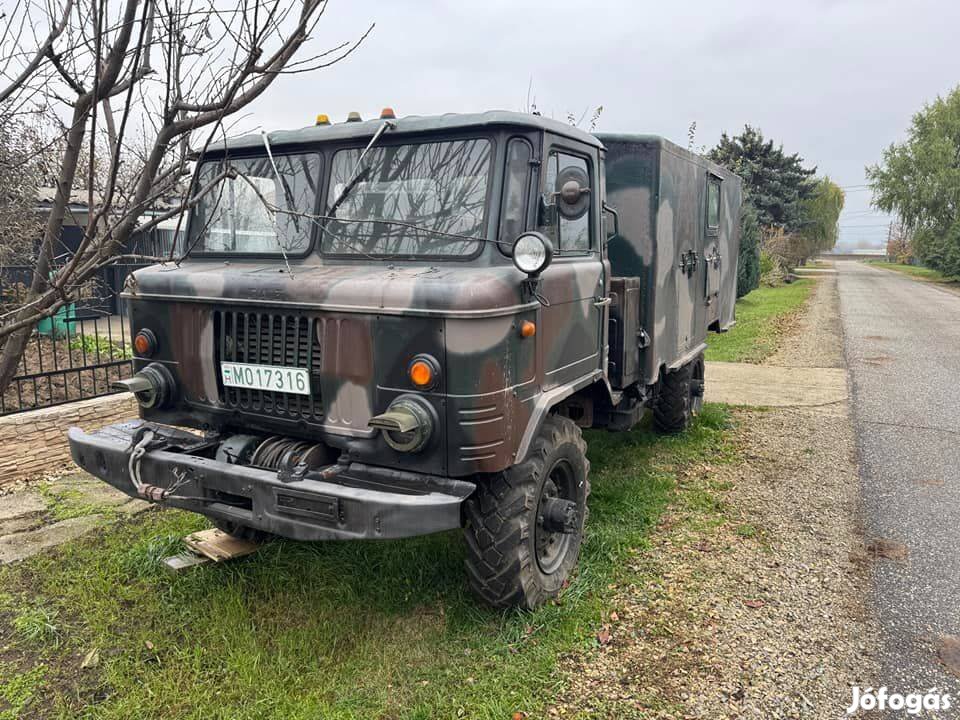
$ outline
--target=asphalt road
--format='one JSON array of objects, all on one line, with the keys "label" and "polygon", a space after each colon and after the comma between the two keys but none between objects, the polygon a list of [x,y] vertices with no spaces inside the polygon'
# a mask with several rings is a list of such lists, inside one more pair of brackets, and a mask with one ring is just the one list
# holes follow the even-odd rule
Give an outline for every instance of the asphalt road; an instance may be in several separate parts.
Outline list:
[{"label": "asphalt road", "polygon": [[836,262],[846,356],[851,375],[853,417],[858,438],[867,540],[883,540],[901,544],[888,546],[894,556],[900,549],[909,554],[902,560],[880,558],[876,561],[872,594],[882,628],[882,677],[873,679],[874,687],[887,684],[891,692],[922,692],[931,687],[950,690],[955,700],[960,692],[960,680],[942,666],[937,658],[943,636],[960,636],[960,296],[894,272],[850,261]]}]

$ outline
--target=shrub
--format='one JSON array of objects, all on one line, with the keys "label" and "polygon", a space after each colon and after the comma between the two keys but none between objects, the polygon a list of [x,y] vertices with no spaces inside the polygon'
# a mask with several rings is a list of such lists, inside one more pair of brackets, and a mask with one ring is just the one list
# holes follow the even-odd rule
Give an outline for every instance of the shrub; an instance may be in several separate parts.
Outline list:
[{"label": "shrub", "polygon": [[760,231],[756,212],[750,203],[745,201],[741,209],[741,233],[737,272],[737,297],[742,297],[759,286],[760,272]]},{"label": "shrub", "polygon": [[960,219],[943,230],[925,228],[915,233],[913,240],[913,246],[915,254],[925,266],[938,271],[947,277],[960,277]]}]

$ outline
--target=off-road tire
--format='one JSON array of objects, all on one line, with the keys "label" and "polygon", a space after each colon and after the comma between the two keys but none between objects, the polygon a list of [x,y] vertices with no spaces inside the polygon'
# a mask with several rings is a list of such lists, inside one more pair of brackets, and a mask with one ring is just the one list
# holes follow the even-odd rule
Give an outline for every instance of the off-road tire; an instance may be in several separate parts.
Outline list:
[{"label": "off-road tire", "polygon": [[662,433],[673,434],[684,431],[703,407],[704,359],[702,353],[693,360],[675,371],[669,372],[663,376],[657,396],[653,404],[653,418],[655,428]]},{"label": "off-road tire", "polygon": [[268,532],[246,526],[234,521],[217,518],[209,518],[216,528],[236,538],[258,544],[264,543],[276,537]]},{"label": "off-road tire", "polygon": [[[586,457],[586,446],[579,427],[567,418],[550,416],[545,421],[525,460],[503,472],[481,478],[476,491],[465,503],[466,570],[470,586],[481,599],[496,607],[516,606],[528,609],[538,608],[561,591],[577,563],[587,514],[587,500],[589,493],[589,462]],[[538,508],[541,496],[554,482],[561,469],[567,480],[562,481],[577,509],[576,531],[560,536],[569,539],[551,562],[556,566],[544,573],[538,548]]]}]

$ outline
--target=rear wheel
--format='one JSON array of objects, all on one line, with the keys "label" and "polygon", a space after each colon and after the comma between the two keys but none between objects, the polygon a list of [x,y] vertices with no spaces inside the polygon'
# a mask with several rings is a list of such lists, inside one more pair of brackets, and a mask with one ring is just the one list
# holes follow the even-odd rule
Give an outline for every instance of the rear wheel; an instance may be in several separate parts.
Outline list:
[{"label": "rear wheel", "polygon": [[653,415],[655,427],[662,433],[678,433],[686,429],[694,417],[699,414],[703,404],[705,369],[704,359],[702,354],[679,369],[665,374],[662,379],[658,394],[653,406]]},{"label": "rear wheel", "polygon": [[246,526],[234,521],[217,518],[210,518],[216,528],[234,537],[251,542],[256,544],[260,544],[268,541],[274,537],[271,533]]},{"label": "rear wheel", "polygon": [[576,565],[582,540],[589,492],[589,462],[585,456],[586,446],[579,427],[567,418],[552,416],[546,419],[526,461],[480,482],[465,506],[467,521],[465,532],[467,547],[466,569],[471,587],[480,598],[496,607],[516,606],[534,609],[559,593]]}]

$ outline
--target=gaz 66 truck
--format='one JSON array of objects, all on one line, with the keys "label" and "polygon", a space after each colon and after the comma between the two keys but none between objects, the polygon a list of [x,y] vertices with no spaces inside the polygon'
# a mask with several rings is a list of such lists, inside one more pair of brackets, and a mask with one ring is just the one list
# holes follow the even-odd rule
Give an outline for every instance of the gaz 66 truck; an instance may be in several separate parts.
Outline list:
[{"label": "gaz 66 truck", "polygon": [[496,606],[536,607],[558,593],[576,566],[587,515],[589,468],[581,427],[628,431],[650,408],[657,429],[681,432],[702,405],[707,330],[723,331],[733,323],[741,182],[737,176],[656,136],[594,135],[543,117],[510,112],[399,118],[387,109],[379,119],[329,124],[323,116],[311,128],[242,137],[206,151],[198,160],[183,261],[140,269],[125,288],[135,352],[133,377],[119,384],[136,395],[141,417],[89,433],[70,429],[72,456],[80,467],[133,496],[203,514],[228,533],[249,538],[275,535],[302,540],[390,539],[464,528],[468,583],[482,599]]}]

